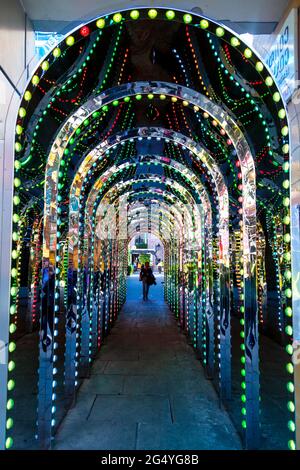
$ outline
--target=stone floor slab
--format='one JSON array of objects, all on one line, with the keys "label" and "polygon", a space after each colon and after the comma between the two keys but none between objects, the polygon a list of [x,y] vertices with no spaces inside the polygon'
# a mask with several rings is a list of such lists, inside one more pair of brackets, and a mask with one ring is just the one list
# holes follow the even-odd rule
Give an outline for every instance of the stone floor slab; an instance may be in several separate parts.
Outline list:
[{"label": "stone floor slab", "polygon": [[228,427],[224,426],[220,428],[198,423],[186,423],[185,425],[171,424],[163,424],[158,428],[151,424],[147,424],[139,423],[138,428],[137,445],[137,449],[144,450],[222,450],[237,450],[241,448],[237,434],[232,435]]},{"label": "stone floor slab", "polygon": [[103,450],[107,449],[112,450],[131,450],[135,449],[136,441],[136,423],[123,423],[112,421],[105,421],[101,420],[101,424],[97,421],[87,421],[86,423],[82,423],[80,427],[73,426],[73,430],[71,433],[67,426],[64,426],[57,437],[54,449],[57,450]]},{"label": "stone floor slab", "polygon": [[118,422],[124,423],[133,422],[148,422],[152,423],[171,422],[170,407],[168,396],[163,396],[140,394],[142,395],[125,395],[121,396],[107,395],[98,395],[88,420],[91,421],[99,421],[99,426],[102,420],[110,420],[114,417],[118,417]]}]

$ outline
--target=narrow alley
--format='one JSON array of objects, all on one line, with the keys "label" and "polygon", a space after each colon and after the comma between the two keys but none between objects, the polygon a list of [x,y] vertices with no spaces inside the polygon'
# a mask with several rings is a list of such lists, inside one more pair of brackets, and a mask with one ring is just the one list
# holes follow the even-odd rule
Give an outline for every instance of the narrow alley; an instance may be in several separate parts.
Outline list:
[{"label": "narrow alley", "polygon": [[90,378],[85,380],[79,391],[76,407],[69,411],[56,437],[56,449],[113,449],[240,449],[240,440],[226,412],[220,409],[219,400],[211,382],[206,379],[204,371],[191,346],[187,344],[186,336],[178,329],[174,318],[163,299],[163,276],[157,276],[157,286],[150,287],[149,302],[143,302],[141,289],[137,275],[128,278],[127,291],[127,299],[119,318],[111,333],[106,339],[93,365]]}]

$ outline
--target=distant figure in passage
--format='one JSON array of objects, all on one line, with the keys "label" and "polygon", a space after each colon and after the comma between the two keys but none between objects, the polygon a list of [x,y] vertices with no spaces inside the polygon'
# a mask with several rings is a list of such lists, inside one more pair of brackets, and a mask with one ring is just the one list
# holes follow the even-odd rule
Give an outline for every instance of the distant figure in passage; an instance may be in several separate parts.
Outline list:
[{"label": "distant figure in passage", "polygon": [[156,284],[154,275],[153,274],[152,270],[149,265],[149,262],[146,262],[144,267],[142,267],[140,274],[140,281],[142,281],[143,285],[143,301],[148,300],[148,294],[150,285],[155,284]]}]

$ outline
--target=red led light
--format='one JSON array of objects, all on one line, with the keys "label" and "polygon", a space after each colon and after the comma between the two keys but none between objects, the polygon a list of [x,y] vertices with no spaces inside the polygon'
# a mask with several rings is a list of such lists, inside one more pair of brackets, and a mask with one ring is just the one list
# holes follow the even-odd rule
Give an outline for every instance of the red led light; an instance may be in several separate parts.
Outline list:
[{"label": "red led light", "polygon": [[90,30],[89,27],[85,26],[81,28],[80,31],[81,36],[86,37],[90,34]]}]

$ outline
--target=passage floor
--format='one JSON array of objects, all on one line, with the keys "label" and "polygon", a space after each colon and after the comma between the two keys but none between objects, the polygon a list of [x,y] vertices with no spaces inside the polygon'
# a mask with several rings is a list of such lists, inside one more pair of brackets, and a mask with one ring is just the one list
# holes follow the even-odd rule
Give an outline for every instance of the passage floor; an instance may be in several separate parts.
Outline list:
[{"label": "passage floor", "polygon": [[135,275],[128,278],[127,300],[117,321],[93,365],[90,378],[85,379],[79,390],[76,406],[68,412],[56,436],[54,449],[63,449],[127,450],[136,449],[147,450],[182,449],[241,449],[241,442],[227,413],[220,408],[218,398],[212,384],[205,377],[204,371],[191,346],[187,344],[185,335],[180,332],[174,318],[163,299],[163,276],[157,276],[157,286],[151,287],[148,302],[142,302],[142,287]]}]

